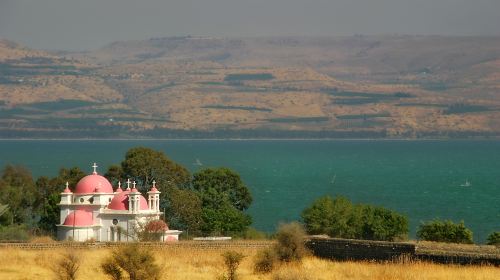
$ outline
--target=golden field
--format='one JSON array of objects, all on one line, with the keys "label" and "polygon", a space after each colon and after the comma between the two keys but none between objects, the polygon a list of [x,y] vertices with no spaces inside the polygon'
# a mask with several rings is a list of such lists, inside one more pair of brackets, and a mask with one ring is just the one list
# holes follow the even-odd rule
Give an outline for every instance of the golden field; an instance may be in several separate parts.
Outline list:
[{"label": "golden field", "polygon": [[[323,279],[426,279],[479,279],[483,280],[492,279],[500,279],[500,268],[491,266],[467,266],[441,265],[417,262],[403,263],[338,262],[328,261],[309,256],[301,264],[283,265],[270,274],[265,275],[253,273],[253,259],[258,249],[237,249],[246,256],[238,269],[240,280],[251,279],[310,280]],[[153,251],[158,264],[162,269],[164,279],[216,279],[224,273],[224,263],[221,255],[224,251],[220,249],[201,249],[181,247],[168,247]],[[41,251],[6,248],[0,250],[0,279],[55,279],[55,275],[50,269],[66,251],[62,249],[48,250]],[[110,253],[110,249],[75,249],[81,260],[81,265],[78,275],[78,279],[109,279],[100,271],[100,264]]]}]

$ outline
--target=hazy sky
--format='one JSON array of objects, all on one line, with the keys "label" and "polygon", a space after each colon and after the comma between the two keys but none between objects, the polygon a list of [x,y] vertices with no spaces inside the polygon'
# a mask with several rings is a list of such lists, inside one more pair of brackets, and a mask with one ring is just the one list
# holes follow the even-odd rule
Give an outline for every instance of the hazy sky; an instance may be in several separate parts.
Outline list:
[{"label": "hazy sky", "polygon": [[320,35],[325,36],[361,34],[429,34],[452,35],[500,35],[500,0],[0,0],[0,37],[14,40],[35,48],[77,50],[97,48],[113,41],[184,35],[198,35],[227,37],[305,35],[310,36]]}]

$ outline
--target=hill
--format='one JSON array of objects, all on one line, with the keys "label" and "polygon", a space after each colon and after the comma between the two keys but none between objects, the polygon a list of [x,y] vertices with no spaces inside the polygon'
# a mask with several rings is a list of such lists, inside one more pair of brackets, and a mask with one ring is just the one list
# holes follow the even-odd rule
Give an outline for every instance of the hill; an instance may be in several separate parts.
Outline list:
[{"label": "hill", "polygon": [[395,36],[388,36],[235,38],[189,37],[154,38],[149,40],[116,42],[97,50],[78,53],[53,53],[31,50],[9,41],[0,41],[0,135],[5,137],[307,137],[404,138],[494,136],[500,136],[500,37]]}]

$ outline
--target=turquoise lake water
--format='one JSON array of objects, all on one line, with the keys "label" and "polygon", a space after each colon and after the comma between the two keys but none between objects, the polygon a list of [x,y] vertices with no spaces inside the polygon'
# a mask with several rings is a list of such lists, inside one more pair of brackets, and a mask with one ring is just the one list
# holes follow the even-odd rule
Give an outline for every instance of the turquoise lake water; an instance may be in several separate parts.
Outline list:
[{"label": "turquoise lake water", "polygon": [[[78,166],[91,173],[91,163],[98,162],[100,173],[104,173],[106,167],[122,160],[127,149],[137,146],[144,146],[163,151],[172,159],[182,164],[192,171],[205,167],[225,166],[237,171],[249,187],[254,197],[254,202],[249,210],[257,230],[273,231],[279,222],[299,219],[301,211],[315,199],[325,194],[346,196],[355,202],[371,203],[396,210],[410,217],[410,236],[414,237],[418,223],[435,218],[461,220],[473,230],[475,242],[483,242],[489,233],[500,230],[500,141],[352,141],[305,140],[297,141],[277,140],[273,141],[177,140],[122,140],[78,141],[54,140],[26,141],[0,140],[0,166],[10,163],[24,165],[32,171],[35,177],[43,175],[54,176],[60,167]],[[470,187],[461,186],[467,180],[471,183]]]}]

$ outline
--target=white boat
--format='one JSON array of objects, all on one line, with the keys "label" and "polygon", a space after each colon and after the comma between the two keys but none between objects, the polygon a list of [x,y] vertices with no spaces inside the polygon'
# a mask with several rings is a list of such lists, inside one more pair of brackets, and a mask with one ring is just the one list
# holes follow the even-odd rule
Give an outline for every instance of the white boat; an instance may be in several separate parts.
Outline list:
[{"label": "white boat", "polygon": [[197,158],[195,163],[193,164],[197,166],[202,166],[203,165],[201,161]]},{"label": "white boat", "polygon": [[471,182],[466,179],[466,181],[459,186],[463,187],[468,187],[472,186]]}]

